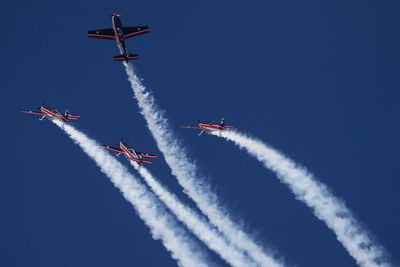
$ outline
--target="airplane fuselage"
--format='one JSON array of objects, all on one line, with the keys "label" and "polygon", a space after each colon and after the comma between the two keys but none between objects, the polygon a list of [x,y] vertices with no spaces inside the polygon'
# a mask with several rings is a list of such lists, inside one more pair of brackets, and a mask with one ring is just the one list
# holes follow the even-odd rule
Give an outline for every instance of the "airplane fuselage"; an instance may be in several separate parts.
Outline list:
[{"label": "airplane fuselage", "polygon": [[126,55],[125,44],[123,29],[122,24],[120,18],[116,15],[112,15],[112,23],[116,41],[117,41],[121,54]]},{"label": "airplane fuselage", "polygon": [[121,141],[118,143],[119,147],[120,148],[108,146],[100,146],[106,149],[117,153],[117,157],[118,156],[122,154],[126,156],[127,160],[136,162],[141,166],[143,163],[148,164],[153,164],[150,162],[145,160],[145,158],[152,158],[156,159],[158,157],[147,153],[137,152],[125,142],[124,142],[121,137]]},{"label": "airplane fuselage", "polygon": [[58,113],[44,107],[40,107],[40,110],[45,114],[50,116],[51,117],[59,119],[65,122],[69,121],[61,114],[58,114]]},{"label": "airplane fuselage", "polygon": [[123,26],[119,17],[115,12],[111,17],[112,21],[112,28],[93,30],[88,31],[88,37],[93,38],[111,40],[115,40],[121,53],[121,54],[113,57],[114,61],[123,61],[127,62],[131,60],[134,60],[139,58],[137,54],[128,54],[126,50],[125,44],[125,40],[140,35],[144,34],[149,32],[149,26],[135,26],[123,27]]},{"label": "airplane fuselage", "polygon": [[119,143],[121,149],[125,152],[128,157],[134,159],[139,159],[139,158],[133,149],[132,149],[128,147],[122,142]]},{"label": "airplane fuselage", "polygon": [[224,127],[220,126],[221,125],[214,124],[210,125],[210,124],[199,123],[199,128],[203,129],[204,130],[210,130],[208,131],[217,130],[224,130]]}]

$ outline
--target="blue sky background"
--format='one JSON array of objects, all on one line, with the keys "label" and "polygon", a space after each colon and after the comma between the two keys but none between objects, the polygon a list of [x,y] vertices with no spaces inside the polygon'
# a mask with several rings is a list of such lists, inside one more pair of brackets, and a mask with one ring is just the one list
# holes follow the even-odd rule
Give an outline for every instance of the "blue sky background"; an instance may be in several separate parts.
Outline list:
[{"label": "blue sky background", "polygon": [[[82,116],[74,125],[102,144],[115,144],[122,135],[138,150],[160,154],[140,114],[122,65],[111,60],[119,52],[114,41],[87,39],[86,30],[111,27],[110,13],[118,12],[124,26],[150,25],[150,34],[127,40],[127,52],[139,54],[140,59],[134,62],[147,87],[151,89],[191,156],[197,163],[235,219],[242,222],[262,244],[272,246],[291,264],[302,266],[355,266],[355,262],[336,239],[333,233],[271,173],[258,162],[231,144],[210,136],[198,137],[194,132],[177,126],[197,123],[197,119],[218,120],[224,115],[226,121],[272,145],[306,167],[339,196],[391,254],[394,262],[399,264],[400,236],[399,153],[399,69],[399,3],[395,1],[286,1],[256,3],[230,2],[192,4],[185,2],[140,1],[37,1],[2,1],[0,7],[4,35],[0,46],[2,91],[2,173],[0,181],[0,266],[176,266],[159,241],[152,240],[148,230],[129,204],[87,156],[50,122],[39,122],[36,117],[22,114],[18,110],[39,107],[44,99],[48,104]],[[162,157],[149,167],[151,172],[188,204],[194,206],[183,194]],[[209,252],[215,262],[225,264]]]}]

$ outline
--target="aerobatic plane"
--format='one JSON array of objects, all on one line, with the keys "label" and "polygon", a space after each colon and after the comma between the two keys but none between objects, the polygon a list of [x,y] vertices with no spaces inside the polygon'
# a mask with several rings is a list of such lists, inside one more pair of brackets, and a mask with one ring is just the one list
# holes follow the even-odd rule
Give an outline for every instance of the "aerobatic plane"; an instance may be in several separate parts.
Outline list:
[{"label": "aerobatic plane", "polygon": [[132,146],[129,146],[128,143],[121,138],[121,141],[117,144],[115,145],[119,145],[119,147],[105,146],[100,146],[103,148],[117,153],[117,156],[124,154],[127,158],[128,160],[137,162],[140,166],[144,163],[148,164],[152,164],[152,162],[146,161],[143,159],[148,158],[157,159],[157,156],[146,153],[135,151]]},{"label": "aerobatic plane", "polygon": [[21,112],[34,115],[38,115],[42,117],[38,119],[42,121],[47,117],[49,119],[58,119],[67,122],[70,120],[76,120],[81,117],[80,116],[70,115],[69,111],[66,109],[64,114],[63,114],[58,110],[54,108],[46,107],[45,108],[44,103],[42,106],[37,108],[42,112],[25,111],[27,110],[25,110],[21,111]]},{"label": "aerobatic plane", "polygon": [[214,122],[215,121],[209,122],[205,121],[205,122],[198,121],[198,125],[197,127],[193,126],[179,126],[182,128],[198,129],[202,131],[197,135],[201,136],[203,132],[205,132],[209,134],[210,132],[228,130],[233,130],[237,129],[233,126],[225,126],[225,122],[224,118],[222,118],[220,123],[219,124]]},{"label": "aerobatic plane", "polygon": [[134,54],[127,54],[125,47],[125,40],[136,36],[144,34],[149,32],[149,26],[141,26],[123,27],[120,19],[118,14],[114,13],[113,15],[109,15],[112,17],[112,28],[103,29],[95,30],[88,31],[88,38],[94,38],[110,40],[116,40],[121,51],[121,55],[114,56],[114,61],[126,61],[138,59],[138,55]]}]

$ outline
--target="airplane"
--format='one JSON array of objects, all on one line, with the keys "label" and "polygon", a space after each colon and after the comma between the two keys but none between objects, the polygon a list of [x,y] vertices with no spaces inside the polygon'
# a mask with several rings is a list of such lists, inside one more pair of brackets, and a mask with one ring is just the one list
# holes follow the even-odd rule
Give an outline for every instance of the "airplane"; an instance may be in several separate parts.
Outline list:
[{"label": "airplane", "polygon": [[218,124],[213,121],[210,123],[206,121],[204,122],[198,121],[198,127],[188,126],[179,126],[182,128],[199,129],[202,131],[197,135],[201,136],[203,132],[209,133],[215,131],[231,130],[235,130],[237,129],[233,126],[225,126],[225,122],[224,118],[222,118],[220,123]]},{"label": "airplane", "polygon": [[50,118],[48,119],[53,119],[53,118],[61,120],[65,122],[67,122],[70,120],[76,120],[81,117],[79,116],[70,115],[69,111],[66,109],[64,114],[63,114],[58,110],[54,108],[46,107],[45,108],[44,104],[40,107],[37,108],[40,109],[41,113],[37,112],[22,110],[21,112],[29,114],[42,116],[39,120],[43,121],[45,117]]},{"label": "airplane", "polygon": [[118,14],[114,13],[113,15],[109,15],[112,17],[112,22],[113,28],[102,29],[96,30],[92,30],[88,31],[88,38],[94,38],[110,40],[116,40],[121,51],[121,55],[114,56],[114,61],[126,61],[138,59],[138,55],[134,54],[127,54],[125,47],[125,40],[133,37],[147,33],[150,31],[148,26],[143,26],[123,27],[120,19]]},{"label": "airplane", "polygon": [[117,153],[117,156],[121,155],[119,154],[124,154],[127,158],[128,160],[137,162],[140,166],[144,163],[148,164],[152,164],[152,162],[146,161],[143,159],[148,158],[157,159],[158,157],[157,156],[146,153],[135,151],[132,146],[129,146],[127,142],[122,138],[121,137],[121,141],[117,144],[115,145],[119,145],[119,149],[118,147],[106,146],[100,146],[103,148]]}]

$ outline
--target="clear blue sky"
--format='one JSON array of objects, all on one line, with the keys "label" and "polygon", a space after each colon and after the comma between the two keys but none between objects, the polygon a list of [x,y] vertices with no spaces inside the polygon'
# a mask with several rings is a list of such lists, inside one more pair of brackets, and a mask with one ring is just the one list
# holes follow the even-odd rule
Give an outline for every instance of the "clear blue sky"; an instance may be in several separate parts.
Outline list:
[{"label": "clear blue sky", "polygon": [[[111,58],[119,53],[115,41],[87,39],[86,30],[111,27],[110,13],[118,12],[125,26],[150,25],[151,33],[127,41],[127,52],[139,54],[140,59],[134,63],[178,134],[227,207],[262,243],[272,245],[289,263],[301,266],[355,266],[355,262],[335,238],[334,234],[302,203],[294,199],[288,188],[260,164],[231,144],[210,136],[198,137],[193,131],[177,128],[182,125],[195,123],[199,119],[217,120],[223,115],[228,123],[265,141],[305,166],[340,197],[392,255],[393,261],[399,263],[400,235],[399,152],[400,148],[399,103],[400,18],[398,1],[301,1],[287,0],[254,4],[232,1],[216,4],[212,0],[198,5],[182,2],[146,1],[46,1],[0,2],[3,37],[0,46],[2,129],[2,173],[0,181],[0,266],[176,266],[159,241],[154,241],[134,210],[88,157],[49,121],[39,122],[36,117],[22,114],[19,110],[39,107],[44,99],[49,104],[82,116],[74,125],[103,144],[115,144],[122,135],[139,150],[160,154],[140,114],[122,65]],[[150,168],[152,173],[191,206],[161,156]],[[223,263],[210,252],[215,262]]]}]

